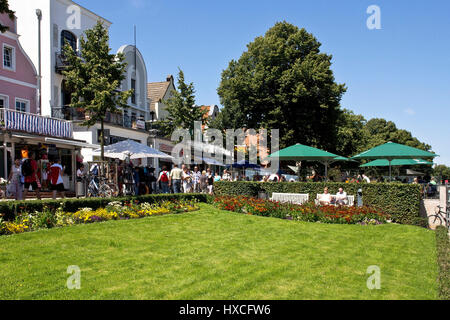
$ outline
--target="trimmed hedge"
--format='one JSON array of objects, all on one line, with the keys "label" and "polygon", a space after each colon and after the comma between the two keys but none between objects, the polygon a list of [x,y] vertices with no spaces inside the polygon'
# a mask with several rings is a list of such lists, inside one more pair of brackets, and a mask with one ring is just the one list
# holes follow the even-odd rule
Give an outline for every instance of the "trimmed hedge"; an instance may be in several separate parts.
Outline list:
[{"label": "trimmed hedge", "polygon": [[29,212],[42,211],[44,207],[55,209],[59,208],[62,203],[62,207],[65,212],[75,212],[83,208],[91,208],[94,210],[101,208],[103,208],[113,201],[121,201],[122,203],[128,201],[138,201],[139,204],[144,202],[151,203],[174,200],[187,200],[196,199],[200,202],[208,202],[208,197],[203,194],[160,194],[158,195],[148,195],[117,198],[94,198],[72,199],[48,200],[22,201],[12,201],[0,202],[0,215],[3,215],[3,219],[9,221],[14,220],[17,214]]},{"label": "trimmed hedge", "polygon": [[440,226],[436,230],[436,237],[437,251],[439,271],[439,295],[442,300],[450,300],[450,242],[447,228]]},{"label": "trimmed hedge", "polygon": [[373,207],[383,211],[391,215],[394,222],[427,227],[428,223],[426,219],[420,217],[420,208],[421,194],[419,185],[410,185],[395,183],[375,183],[371,184],[363,183],[337,183],[331,182],[305,183],[301,182],[291,183],[282,183],[240,182],[217,182],[214,187],[216,195],[236,195],[257,197],[259,192],[265,192],[271,197],[273,193],[297,193],[308,194],[312,202],[315,199],[317,194],[322,194],[325,187],[329,188],[331,194],[336,194],[341,186],[348,194],[357,196],[357,191],[361,188],[363,192],[363,201],[364,205]]}]

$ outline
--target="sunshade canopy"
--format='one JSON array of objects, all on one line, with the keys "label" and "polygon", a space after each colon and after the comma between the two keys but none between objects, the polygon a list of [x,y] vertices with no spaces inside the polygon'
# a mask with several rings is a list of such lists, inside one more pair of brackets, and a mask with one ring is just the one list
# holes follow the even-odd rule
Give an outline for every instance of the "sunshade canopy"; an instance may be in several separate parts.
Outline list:
[{"label": "sunshade canopy", "polygon": [[[422,159],[396,159],[391,161],[391,166],[401,166],[422,165],[432,165],[435,163],[427,161],[426,161]],[[369,163],[359,166],[363,168],[370,167],[388,167],[389,165],[389,161],[385,159],[379,159]]]},{"label": "sunshade canopy", "polygon": [[297,144],[274,153],[269,156],[271,158],[279,158],[280,160],[311,161],[331,161],[335,159],[338,155],[333,154],[313,147],[306,146],[301,144]]},{"label": "sunshade canopy", "polygon": [[389,142],[364,152],[358,155],[353,157],[352,159],[385,159],[389,160],[400,159],[406,159],[429,158],[434,158],[439,155],[430,152],[407,146],[391,142]]},{"label": "sunshade canopy", "polygon": [[[128,158],[133,159],[154,158],[158,158],[173,159],[173,157],[162,152],[132,140],[128,140],[104,147],[104,153],[105,157],[117,159],[124,160]],[[102,150],[98,149],[94,151],[98,154]]]}]

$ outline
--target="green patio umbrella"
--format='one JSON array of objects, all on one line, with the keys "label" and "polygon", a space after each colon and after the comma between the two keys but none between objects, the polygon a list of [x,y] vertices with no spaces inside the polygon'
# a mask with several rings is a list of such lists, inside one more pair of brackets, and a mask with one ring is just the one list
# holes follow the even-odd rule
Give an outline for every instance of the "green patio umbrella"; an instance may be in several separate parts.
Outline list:
[{"label": "green patio umbrella", "polygon": [[[426,161],[422,159],[396,159],[391,161],[391,166],[395,167],[396,166],[403,166],[422,165],[434,165],[434,163],[429,161]],[[389,161],[385,159],[379,159],[360,166],[361,168],[372,167],[388,167],[389,165]]]},{"label": "green patio umbrella", "polygon": [[313,147],[307,146],[300,144],[296,144],[296,145],[289,147],[274,153],[269,156],[271,158],[279,158],[279,160],[293,160],[298,162],[305,161],[319,161],[325,165],[325,173],[326,179],[328,176],[328,165],[334,161],[339,156]]},{"label": "green patio umbrella", "polygon": [[392,161],[398,159],[413,159],[430,158],[434,158],[438,156],[434,153],[403,145],[391,142],[378,146],[353,157],[352,159],[358,160],[368,159],[372,159],[376,160],[381,159],[387,160],[389,165],[389,172],[390,180],[392,180]]}]

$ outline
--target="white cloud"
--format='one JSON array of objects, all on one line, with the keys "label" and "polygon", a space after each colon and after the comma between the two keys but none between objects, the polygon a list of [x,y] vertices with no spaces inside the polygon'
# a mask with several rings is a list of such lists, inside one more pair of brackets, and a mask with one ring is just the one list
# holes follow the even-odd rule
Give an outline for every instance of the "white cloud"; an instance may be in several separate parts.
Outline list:
[{"label": "white cloud", "polygon": [[411,109],[412,108],[408,108],[404,110],[405,113],[410,116],[414,116],[416,114],[415,110]]},{"label": "white cloud", "polygon": [[129,0],[130,3],[133,7],[138,8],[143,8],[145,5],[145,0]]}]

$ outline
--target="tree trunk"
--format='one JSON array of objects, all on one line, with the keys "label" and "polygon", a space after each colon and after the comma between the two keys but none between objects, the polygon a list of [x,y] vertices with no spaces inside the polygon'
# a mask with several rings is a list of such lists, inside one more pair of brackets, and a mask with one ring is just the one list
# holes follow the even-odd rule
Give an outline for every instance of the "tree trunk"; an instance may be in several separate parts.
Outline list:
[{"label": "tree trunk", "polygon": [[103,119],[100,121],[101,125],[100,135],[101,149],[101,160],[103,161],[105,160],[104,151],[104,123]]}]

